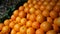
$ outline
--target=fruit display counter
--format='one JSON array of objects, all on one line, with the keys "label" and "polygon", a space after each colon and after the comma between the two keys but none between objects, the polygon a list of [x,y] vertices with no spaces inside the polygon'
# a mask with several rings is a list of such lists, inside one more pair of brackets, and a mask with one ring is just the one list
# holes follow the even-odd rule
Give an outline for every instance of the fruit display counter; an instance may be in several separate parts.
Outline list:
[{"label": "fruit display counter", "polygon": [[59,34],[60,32],[60,0],[28,0],[28,1],[23,4],[23,5],[18,7],[18,8],[14,10],[10,18],[10,19],[3,20],[5,21],[2,23],[0,23],[0,34]]}]

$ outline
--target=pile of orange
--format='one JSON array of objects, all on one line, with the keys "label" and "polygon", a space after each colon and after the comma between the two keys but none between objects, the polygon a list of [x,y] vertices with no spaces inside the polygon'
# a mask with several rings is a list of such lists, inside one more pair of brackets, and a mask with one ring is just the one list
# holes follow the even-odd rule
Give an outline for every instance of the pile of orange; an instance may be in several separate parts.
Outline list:
[{"label": "pile of orange", "polygon": [[60,34],[60,0],[28,0],[28,2],[27,2],[22,6],[18,7],[20,8],[16,10],[13,12],[13,14],[10,19],[5,20],[3,25],[3,23],[0,23],[0,34]]}]

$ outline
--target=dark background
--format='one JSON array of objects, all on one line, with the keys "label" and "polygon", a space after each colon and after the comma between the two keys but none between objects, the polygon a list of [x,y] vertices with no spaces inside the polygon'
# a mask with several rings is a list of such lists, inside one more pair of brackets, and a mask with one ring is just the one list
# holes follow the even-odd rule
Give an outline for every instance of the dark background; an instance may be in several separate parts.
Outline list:
[{"label": "dark background", "polygon": [[18,7],[22,5],[29,0],[0,0],[0,22],[2,22],[6,19],[9,19],[12,14],[14,10],[18,9]]}]

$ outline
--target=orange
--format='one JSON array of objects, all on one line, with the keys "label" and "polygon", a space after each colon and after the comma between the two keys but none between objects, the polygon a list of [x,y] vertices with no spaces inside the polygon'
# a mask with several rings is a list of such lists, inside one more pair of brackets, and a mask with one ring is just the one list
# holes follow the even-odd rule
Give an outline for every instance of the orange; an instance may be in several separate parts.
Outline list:
[{"label": "orange", "polygon": [[21,24],[24,25],[26,24],[27,19],[26,18],[22,18],[21,20]]},{"label": "orange", "polygon": [[19,14],[18,10],[15,10],[13,13],[14,16],[18,16],[18,12]]},{"label": "orange", "polygon": [[10,28],[13,28],[15,24],[14,22],[11,22],[9,25]]},{"label": "orange", "polygon": [[32,3],[32,0],[29,0],[28,3]]},{"label": "orange", "polygon": [[53,24],[53,27],[54,31],[59,32],[59,27],[55,24]]},{"label": "orange", "polygon": [[33,22],[29,20],[29,21],[26,22],[26,26],[29,27],[31,27]]},{"label": "orange", "polygon": [[3,27],[1,32],[4,33],[9,33],[10,31],[10,30],[9,26],[5,26]]},{"label": "orange", "polygon": [[16,22],[20,23],[21,22],[21,18],[19,17],[17,17],[16,20]]},{"label": "orange", "polygon": [[0,29],[1,31],[4,25],[3,23],[0,23]]},{"label": "orange", "polygon": [[46,32],[46,34],[58,34],[53,30],[49,30],[51,31]]},{"label": "orange", "polygon": [[60,17],[59,17],[55,19],[54,20],[54,24],[55,24],[60,27]]},{"label": "orange", "polygon": [[29,10],[31,14],[35,12],[35,8],[33,7],[31,8],[29,9],[31,10]]},{"label": "orange", "polygon": [[27,27],[25,25],[20,27],[20,31],[22,34],[26,34],[26,31]]},{"label": "orange", "polygon": [[11,22],[14,20],[10,19],[8,20]]},{"label": "orange", "polygon": [[57,3],[54,2],[50,2],[50,5],[53,6]]},{"label": "orange", "polygon": [[24,11],[20,11],[19,13],[19,17],[24,18],[22,17],[26,17],[24,16],[26,15]]},{"label": "orange", "polygon": [[27,34],[35,34],[35,29],[31,27],[30,26],[27,30]]},{"label": "orange", "polygon": [[13,14],[11,17],[11,20],[15,20],[16,18]]},{"label": "orange", "polygon": [[10,33],[6,33],[4,34],[8,34]]},{"label": "orange", "polygon": [[16,34],[16,32],[13,28],[11,31],[11,34]]},{"label": "orange", "polygon": [[46,2],[50,0],[45,0],[45,3],[44,1],[43,5],[46,6],[50,3],[48,2]]},{"label": "orange", "polygon": [[26,7],[24,10],[25,13],[28,13],[29,11],[29,7]]},{"label": "orange", "polygon": [[42,12],[45,8],[45,6],[43,5],[42,6],[41,4],[40,9]]},{"label": "orange", "polygon": [[35,0],[31,3],[36,4],[38,2]]},{"label": "orange", "polygon": [[8,19],[4,21],[4,25],[9,25],[10,21]]},{"label": "orange", "polygon": [[36,22],[36,21],[32,23],[32,27],[36,29],[38,29],[40,26],[39,22]]},{"label": "orange", "polygon": [[45,19],[43,15],[39,14],[38,16],[37,14],[36,21],[40,23],[44,22]]},{"label": "orange", "polygon": [[30,3],[29,6],[29,8],[33,7],[33,4]]},{"label": "orange", "polygon": [[39,1],[36,3],[40,6],[42,3],[43,2]]},{"label": "orange", "polygon": [[24,6],[20,6],[19,8],[19,12],[24,10]]},{"label": "orange", "polygon": [[51,11],[53,7],[49,5],[47,5],[46,8],[46,10]]},{"label": "orange", "polygon": [[47,17],[47,22],[48,22],[52,24],[53,23],[53,19],[51,17]]},{"label": "orange", "polygon": [[45,34],[43,30],[41,29],[37,29],[36,32],[36,34]]},{"label": "orange", "polygon": [[0,34],[2,34],[2,32],[0,32]]},{"label": "orange", "polygon": [[44,0],[39,0],[42,2],[44,2]]},{"label": "orange", "polygon": [[41,10],[36,10],[35,13],[35,15],[38,15],[42,13]]},{"label": "orange", "polygon": [[18,34],[22,34],[19,32],[15,33]]},{"label": "orange", "polygon": [[54,11],[59,12],[60,12],[60,10],[59,6],[56,5],[54,8]]},{"label": "orange", "polygon": [[50,13],[50,17],[53,18],[53,19],[58,17],[58,13],[54,11],[51,11]]},{"label": "orange", "polygon": [[26,17],[28,20],[30,18],[30,14],[28,13]]},{"label": "orange", "polygon": [[48,17],[49,17],[49,11],[45,10],[42,12],[42,14],[43,16]]},{"label": "orange", "polygon": [[52,26],[51,24],[45,21],[46,22],[41,23],[40,28],[44,30],[45,32],[51,30]]},{"label": "orange", "polygon": [[35,9],[39,9],[39,5],[35,4],[34,7]]},{"label": "orange", "polygon": [[14,26],[14,30],[19,31],[20,25],[19,24],[15,24]]},{"label": "orange", "polygon": [[33,21],[37,20],[34,18],[36,18],[35,14],[31,14],[29,19],[32,21]]},{"label": "orange", "polygon": [[23,7],[24,5],[24,7],[28,7],[29,4],[28,3],[24,3]]}]

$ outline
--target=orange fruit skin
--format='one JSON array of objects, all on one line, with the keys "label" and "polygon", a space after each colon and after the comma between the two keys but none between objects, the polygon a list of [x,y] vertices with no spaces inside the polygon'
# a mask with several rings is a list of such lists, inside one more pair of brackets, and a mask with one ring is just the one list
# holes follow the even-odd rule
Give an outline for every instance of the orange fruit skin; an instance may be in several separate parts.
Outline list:
[{"label": "orange fruit skin", "polygon": [[16,34],[16,32],[13,28],[11,31],[11,34]]},{"label": "orange fruit skin", "polygon": [[21,18],[19,17],[17,17],[16,20],[17,23],[20,23],[21,22]]},{"label": "orange fruit skin", "polygon": [[38,29],[40,27],[40,23],[35,21],[35,22],[32,23],[32,27],[36,29]]},{"label": "orange fruit skin", "polygon": [[45,6],[41,5],[40,8],[40,9],[42,12],[45,8]]},{"label": "orange fruit skin", "polygon": [[4,25],[3,23],[0,23],[0,29],[1,31]]},{"label": "orange fruit skin", "polygon": [[42,14],[43,16],[48,17],[49,17],[49,11],[45,10],[42,12]]},{"label": "orange fruit skin", "polygon": [[23,34],[21,32],[17,32],[16,34]]},{"label": "orange fruit skin", "polygon": [[16,18],[13,14],[11,17],[11,21],[14,21]]},{"label": "orange fruit skin", "polygon": [[50,23],[45,21],[46,22],[41,23],[40,28],[44,30],[45,32],[51,30],[52,26]]},{"label": "orange fruit skin", "polygon": [[2,34],[2,32],[0,32],[0,34]]},{"label": "orange fruit skin", "polygon": [[28,13],[26,17],[28,20],[30,18],[30,14]]},{"label": "orange fruit skin", "polygon": [[42,3],[43,2],[39,1],[36,3],[40,6]]},{"label": "orange fruit skin", "polygon": [[35,15],[38,15],[42,13],[41,10],[36,10],[35,13]]},{"label": "orange fruit skin", "polygon": [[19,8],[19,12],[24,10],[24,6],[20,6]]},{"label": "orange fruit skin", "polygon": [[16,31],[19,31],[20,25],[19,24],[15,24],[13,29]]},{"label": "orange fruit skin", "polygon": [[31,27],[33,22],[29,20],[29,21],[26,22],[26,26],[29,27]]},{"label": "orange fruit skin", "polygon": [[58,34],[53,30],[49,30],[51,31],[46,32],[46,34]]},{"label": "orange fruit skin", "polygon": [[29,11],[32,15],[35,11],[35,8],[33,7],[32,8],[31,7]]},{"label": "orange fruit skin", "polygon": [[23,5],[25,8],[28,7],[29,4],[28,3],[24,3],[24,5]]},{"label": "orange fruit skin", "polygon": [[29,13],[29,7],[26,7],[24,10],[25,13]]},{"label": "orange fruit skin", "polygon": [[60,12],[59,15],[60,17]]},{"label": "orange fruit skin", "polygon": [[38,16],[37,14],[36,21],[40,23],[44,22],[45,19],[43,15],[39,14]]},{"label": "orange fruit skin", "polygon": [[47,22],[48,22],[52,24],[53,23],[53,19],[51,17],[47,17]]},{"label": "orange fruit skin", "polygon": [[28,2],[29,4],[32,3],[32,0],[29,0]]},{"label": "orange fruit skin", "polygon": [[25,25],[21,27],[20,26],[20,31],[22,34],[26,34],[27,27]]},{"label": "orange fruit skin", "polygon": [[1,32],[4,34],[5,33],[9,33],[10,31],[10,30],[9,26],[5,26],[3,27]]},{"label": "orange fruit skin", "polygon": [[49,0],[44,0],[46,1],[42,4],[45,6],[46,6],[50,3],[46,2]]},{"label": "orange fruit skin", "polygon": [[37,2],[36,0],[31,3],[35,4],[37,3]]},{"label": "orange fruit skin", "polygon": [[4,21],[4,25],[7,25],[8,26],[10,22],[8,19]]},{"label": "orange fruit skin", "polygon": [[36,32],[36,34],[45,34],[43,30],[41,29],[37,29]]},{"label": "orange fruit skin", "polygon": [[15,10],[13,13],[14,16],[18,16],[18,12],[19,14],[18,10]]},{"label": "orange fruit skin", "polygon": [[35,29],[31,27],[30,26],[27,30],[27,34],[35,34]]},{"label": "orange fruit skin", "polygon": [[33,4],[29,4],[28,8],[29,6],[29,8],[33,7]]},{"label": "orange fruit skin", "polygon": [[26,15],[24,11],[20,11],[19,13],[19,17],[24,18],[22,17],[26,17],[24,16]]},{"label": "orange fruit skin", "polygon": [[14,22],[11,22],[9,25],[10,28],[13,28],[15,24]]},{"label": "orange fruit skin", "polygon": [[59,27],[55,24],[53,24],[53,27],[54,31],[59,32]]},{"label": "orange fruit skin", "polygon": [[54,19],[54,24],[55,24],[60,27],[60,17]]},{"label": "orange fruit skin", "polygon": [[58,13],[54,11],[51,11],[50,13],[50,17],[53,18],[53,19],[58,17]]},{"label": "orange fruit skin", "polygon": [[22,18],[21,20],[21,24],[24,25],[26,24],[27,20],[26,18]]},{"label": "orange fruit skin", "polygon": [[58,5],[54,7],[54,11],[59,12],[60,10],[59,6]]},{"label": "orange fruit skin", "polygon": [[34,18],[36,18],[35,14],[31,14],[29,19],[32,21],[33,21],[37,20]]},{"label": "orange fruit skin", "polygon": [[47,5],[46,10],[51,11],[53,7],[51,5]]},{"label": "orange fruit skin", "polygon": [[39,9],[39,5],[35,4],[34,7],[35,9]]}]

